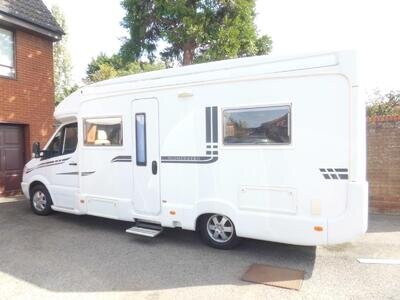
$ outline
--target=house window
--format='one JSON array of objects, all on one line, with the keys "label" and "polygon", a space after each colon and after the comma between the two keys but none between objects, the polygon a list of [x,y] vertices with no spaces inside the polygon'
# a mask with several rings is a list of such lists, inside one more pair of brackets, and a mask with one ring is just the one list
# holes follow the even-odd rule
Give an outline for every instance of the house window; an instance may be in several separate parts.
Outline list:
[{"label": "house window", "polygon": [[224,118],[224,144],[231,145],[277,144],[290,144],[291,140],[290,129],[290,120],[291,106],[272,106],[270,107],[264,107],[237,109],[232,109],[224,110],[223,114]]},{"label": "house window", "polygon": [[109,117],[107,118],[102,118],[84,119],[84,146],[123,146],[122,125],[122,117]]},{"label": "house window", "polygon": [[14,78],[15,76],[15,56],[14,54],[15,50],[14,39],[14,32],[10,31],[0,27],[0,76]]}]

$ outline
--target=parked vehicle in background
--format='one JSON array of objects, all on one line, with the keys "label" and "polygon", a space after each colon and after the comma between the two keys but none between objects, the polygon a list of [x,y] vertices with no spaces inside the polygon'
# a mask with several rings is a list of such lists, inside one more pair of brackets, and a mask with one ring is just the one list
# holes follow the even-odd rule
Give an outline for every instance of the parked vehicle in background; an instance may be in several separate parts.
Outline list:
[{"label": "parked vehicle in background", "polygon": [[52,210],[80,215],[84,214],[135,222],[126,232],[153,237],[159,234],[164,227],[180,227],[187,230],[199,230],[204,241],[214,247],[225,249],[235,246],[241,237],[302,245],[320,245],[341,243],[367,232],[368,200],[366,176],[365,109],[363,102],[357,98],[357,85],[354,54],[349,51],[288,58],[258,57],[244,58],[152,72],[109,80],[84,87],[65,99],[56,109],[55,118],[62,124],[41,152],[35,144],[35,157],[25,166],[22,188],[35,213],[45,215]]}]

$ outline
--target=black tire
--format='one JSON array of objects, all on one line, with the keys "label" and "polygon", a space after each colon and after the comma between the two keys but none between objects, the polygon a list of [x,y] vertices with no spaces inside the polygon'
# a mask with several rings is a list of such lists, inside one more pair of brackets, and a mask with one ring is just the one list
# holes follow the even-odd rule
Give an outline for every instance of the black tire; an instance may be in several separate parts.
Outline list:
[{"label": "black tire", "polygon": [[38,215],[44,216],[49,215],[52,211],[51,206],[53,203],[50,195],[48,191],[45,186],[41,184],[36,184],[32,189],[30,195],[30,200],[31,208],[34,213]]},{"label": "black tire", "polygon": [[[240,238],[236,234],[235,227],[232,221],[226,216],[218,214],[208,214],[201,217],[199,221],[199,231],[203,242],[212,247],[217,249],[228,250],[236,247],[240,243]],[[214,231],[210,228],[215,225],[219,221],[218,227]],[[230,228],[226,233],[223,228],[227,229]],[[221,223],[225,221],[224,225]],[[212,220],[218,220],[215,222]],[[221,233],[225,235],[223,237]],[[216,233],[215,231],[219,231]],[[223,233],[220,231],[224,231]]]}]

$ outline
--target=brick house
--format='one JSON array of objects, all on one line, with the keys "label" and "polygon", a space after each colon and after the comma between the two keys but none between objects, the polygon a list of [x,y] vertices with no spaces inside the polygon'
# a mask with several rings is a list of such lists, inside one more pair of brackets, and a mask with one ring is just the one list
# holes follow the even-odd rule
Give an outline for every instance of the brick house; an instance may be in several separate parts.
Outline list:
[{"label": "brick house", "polygon": [[41,0],[0,0],[0,196],[18,191],[24,164],[31,156],[31,144],[35,141],[39,141],[43,146],[53,131],[54,93],[53,70],[53,42],[60,40],[63,34],[62,30],[55,20],[50,12]]}]

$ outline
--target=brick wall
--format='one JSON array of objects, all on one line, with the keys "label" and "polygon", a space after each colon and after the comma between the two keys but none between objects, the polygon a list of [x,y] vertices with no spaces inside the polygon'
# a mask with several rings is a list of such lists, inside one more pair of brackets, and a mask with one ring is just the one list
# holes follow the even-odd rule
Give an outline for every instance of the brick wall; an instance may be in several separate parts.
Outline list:
[{"label": "brick wall", "polygon": [[0,123],[25,124],[25,158],[29,160],[32,141],[40,141],[43,146],[53,131],[54,94],[52,41],[33,34],[17,30],[15,34],[16,62],[16,79],[0,78]]},{"label": "brick wall", "polygon": [[370,204],[370,208],[371,212],[395,213],[400,213],[400,116],[383,116],[369,118],[368,123],[368,154],[367,177],[369,182]]}]

